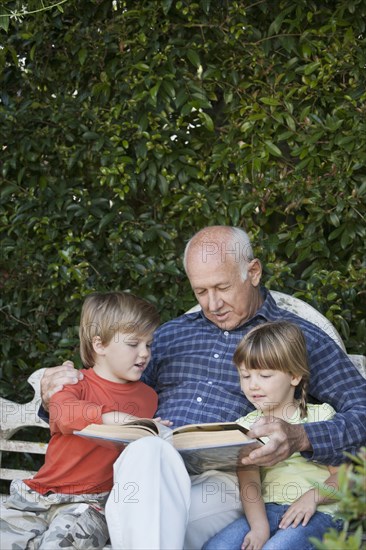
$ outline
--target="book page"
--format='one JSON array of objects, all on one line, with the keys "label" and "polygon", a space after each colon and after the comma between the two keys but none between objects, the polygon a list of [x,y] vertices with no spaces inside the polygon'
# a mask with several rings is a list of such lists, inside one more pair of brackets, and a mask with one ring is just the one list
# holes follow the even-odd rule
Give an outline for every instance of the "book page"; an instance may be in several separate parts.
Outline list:
[{"label": "book page", "polygon": [[236,444],[241,445],[249,441],[253,441],[245,434],[238,430],[222,431],[198,431],[192,432],[188,432],[174,433],[173,438],[173,444],[178,450],[182,449],[195,448],[218,447],[226,446]]},{"label": "book page", "polygon": [[132,441],[140,437],[148,435],[158,435],[161,427],[164,427],[150,419],[140,419],[119,425],[95,424],[91,424],[79,431],[74,431],[74,435],[80,435],[84,436],[97,437],[109,439],[120,439]]},{"label": "book page", "polygon": [[216,423],[193,424],[185,425],[175,429],[173,429],[173,435],[188,432],[192,432],[201,431],[199,432],[226,431],[237,430],[241,432],[246,434],[249,430],[243,426],[235,422],[214,422]]}]

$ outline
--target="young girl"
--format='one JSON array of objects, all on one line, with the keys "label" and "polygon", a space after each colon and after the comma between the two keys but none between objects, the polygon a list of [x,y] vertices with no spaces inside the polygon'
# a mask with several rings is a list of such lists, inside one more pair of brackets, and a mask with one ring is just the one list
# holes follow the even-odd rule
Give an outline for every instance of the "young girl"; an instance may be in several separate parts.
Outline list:
[{"label": "young girl", "polygon": [[[330,527],[342,530],[342,521],[333,519],[336,505],[331,497],[337,489],[337,468],[308,461],[297,452],[286,460],[271,467],[244,467],[237,469],[242,503],[245,516],[233,522],[206,543],[203,550],[288,550],[313,550],[309,537],[321,538]],[[234,362],[239,371],[242,390],[249,401],[255,406],[256,410],[237,421],[248,428],[263,415],[280,418],[290,423],[303,423],[328,420],[336,413],[328,404],[317,405],[307,404],[307,392],[309,373],[305,340],[300,328],[290,322],[277,321],[263,324],[253,329],[243,338],[234,354]],[[326,496],[318,489],[325,486],[329,489]]]}]

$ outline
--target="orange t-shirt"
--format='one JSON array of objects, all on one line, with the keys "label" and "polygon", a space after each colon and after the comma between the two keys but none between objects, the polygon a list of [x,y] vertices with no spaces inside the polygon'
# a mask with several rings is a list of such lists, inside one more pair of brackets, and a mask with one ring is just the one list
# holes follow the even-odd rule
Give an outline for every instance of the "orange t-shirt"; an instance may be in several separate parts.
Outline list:
[{"label": "orange t-shirt", "polygon": [[157,393],[141,381],[120,384],[103,379],[96,374],[93,369],[83,369],[84,379],[75,385],[68,385],[61,391],[52,396],[50,404],[50,424],[51,438],[46,454],[45,463],[34,477],[23,481],[31,488],[42,494],[49,491],[68,494],[99,493],[111,490],[113,483],[113,464],[122,451],[104,447],[79,436],[73,435],[73,430],[80,430],[92,423],[102,424],[102,414],[113,411],[123,412],[135,416],[152,418],[157,408]]}]

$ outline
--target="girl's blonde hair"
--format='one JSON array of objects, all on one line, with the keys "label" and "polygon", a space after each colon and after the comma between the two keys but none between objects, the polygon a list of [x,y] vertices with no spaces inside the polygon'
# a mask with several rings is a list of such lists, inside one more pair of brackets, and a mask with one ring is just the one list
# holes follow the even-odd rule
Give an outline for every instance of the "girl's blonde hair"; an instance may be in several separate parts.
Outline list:
[{"label": "girl's blonde hair", "polygon": [[141,298],[136,297],[132,294],[117,291],[104,293],[98,292],[89,295],[85,300],[82,309],[79,331],[80,343],[80,355],[85,368],[91,368],[95,363],[95,353],[93,347],[93,339],[98,336],[100,338],[103,345],[108,345],[116,333],[121,332],[128,334],[136,334],[142,336],[152,333],[158,326],[160,321],[158,312],[154,305]]},{"label": "girl's blonde hair", "polygon": [[275,321],[273,322],[267,322],[256,327],[247,333],[240,342],[234,354],[233,358],[235,365],[239,370],[242,365],[248,370],[267,369],[280,371],[296,376],[301,376],[302,378],[297,388],[301,418],[307,417],[307,394],[310,375],[307,356],[306,344],[304,336],[301,330],[296,324],[286,321]]}]

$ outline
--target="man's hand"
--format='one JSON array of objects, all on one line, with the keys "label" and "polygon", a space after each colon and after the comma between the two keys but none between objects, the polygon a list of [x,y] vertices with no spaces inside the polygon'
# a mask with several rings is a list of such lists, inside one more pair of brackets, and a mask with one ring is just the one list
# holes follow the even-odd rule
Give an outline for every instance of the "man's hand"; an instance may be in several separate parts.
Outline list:
[{"label": "man's hand", "polygon": [[263,417],[254,423],[247,435],[252,438],[256,438],[269,437],[270,440],[263,446],[253,451],[245,458],[240,461],[245,465],[272,466],[287,458],[295,452],[306,451],[311,451],[312,449],[303,425],[299,424],[290,424],[283,420],[275,417]]},{"label": "man's hand", "polygon": [[41,380],[41,395],[43,408],[48,411],[50,398],[55,393],[63,389],[64,385],[75,384],[83,378],[83,374],[75,368],[72,361],[66,361],[60,366],[52,367],[46,369]]}]

